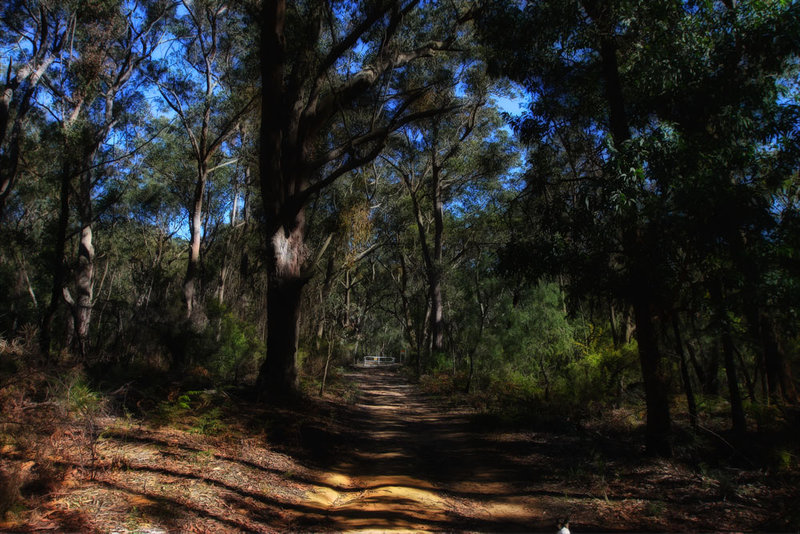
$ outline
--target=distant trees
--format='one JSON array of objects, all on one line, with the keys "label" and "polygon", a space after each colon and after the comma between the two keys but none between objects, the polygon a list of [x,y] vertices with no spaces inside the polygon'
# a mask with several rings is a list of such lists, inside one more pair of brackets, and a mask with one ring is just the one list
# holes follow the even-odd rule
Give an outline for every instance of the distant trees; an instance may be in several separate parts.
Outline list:
[{"label": "distant trees", "polygon": [[[463,257],[473,244],[470,239],[445,246],[446,204],[457,205],[464,203],[468,197],[490,196],[501,173],[506,172],[514,160],[502,135],[493,138],[500,123],[492,108],[487,108],[488,84],[477,67],[478,72],[467,70],[459,75],[451,74],[438,84],[435,98],[455,110],[407,127],[388,147],[382,158],[389,178],[401,183],[409,201],[410,216],[417,234],[414,239],[419,250],[402,253],[415,255],[421,259],[427,291],[425,316],[429,318],[422,331],[427,359],[445,352],[445,304],[443,295],[444,279],[448,272],[460,265]],[[454,94],[458,86],[467,93],[460,98]],[[417,364],[421,363],[423,354],[417,354]]]}]

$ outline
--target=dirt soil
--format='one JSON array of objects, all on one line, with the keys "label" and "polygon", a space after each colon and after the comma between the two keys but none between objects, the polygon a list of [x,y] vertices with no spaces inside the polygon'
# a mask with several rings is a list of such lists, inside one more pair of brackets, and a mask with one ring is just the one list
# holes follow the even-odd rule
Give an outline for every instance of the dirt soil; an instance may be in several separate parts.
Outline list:
[{"label": "dirt soil", "polygon": [[28,483],[21,492],[29,509],[11,513],[0,525],[2,531],[147,532],[342,532],[434,531],[463,532],[556,532],[559,520],[569,517],[571,531],[737,531],[796,530],[800,500],[796,474],[777,475],[754,469],[722,469],[709,473],[674,462],[646,458],[637,447],[587,432],[485,431],[464,411],[447,412],[392,370],[363,369],[350,372],[361,391],[354,405],[332,397],[293,408],[257,408],[243,401],[227,417],[231,431],[214,436],[117,417],[103,418],[93,446],[87,448],[76,426],[52,438],[66,444],[53,449],[47,458],[28,459],[12,448],[3,449],[3,462],[15,462],[20,477],[36,481],[35,471],[56,468],[62,473],[56,486]]}]

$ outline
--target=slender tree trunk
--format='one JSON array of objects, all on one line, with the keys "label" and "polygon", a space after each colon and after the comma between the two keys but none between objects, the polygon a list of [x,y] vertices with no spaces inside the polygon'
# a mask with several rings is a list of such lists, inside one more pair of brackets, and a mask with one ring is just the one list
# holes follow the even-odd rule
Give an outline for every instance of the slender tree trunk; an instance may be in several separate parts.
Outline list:
[{"label": "slender tree trunk", "polygon": [[742,435],[746,433],[746,423],[737,374],[735,360],[735,349],[726,310],[724,303],[724,296],[721,282],[717,281],[711,287],[711,296],[717,309],[717,316],[721,324],[721,340],[731,408],[731,416],[733,429],[735,433]]},{"label": "slender tree trunk", "polygon": [[745,383],[748,397],[752,402],[756,402],[755,387],[755,380],[757,380],[758,367],[757,363],[754,372],[754,376],[752,379],[749,373],[747,367],[744,357],[740,350],[734,345],[734,352],[738,359],[738,364],[740,369],[740,373]]},{"label": "slender tree trunk", "polygon": [[402,306],[403,316],[403,327],[405,335],[409,348],[416,346],[413,324],[408,296],[407,294],[408,276],[405,258],[401,251],[399,255],[400,273],[400,288],[399,288]]},{"label": "slender tree trunk", "polygon": [[352,287],[351,280],[351,272],[348,268],[345,273],[345,298],[344,309],[345,319],[344,317],[345,328],[349,328],[350,323],[351,319],[350,315],[351,301],[351,291]]},{"label": "slender tree trunk", "polygon": [[[432,310],[429,298],[426,304],[424,319],[421,325],[422,330],[418,338],[421,343],[420,350],[420,354],[422,354],[424,349],[427,364],[430,365],[431,361],[432,347],[432,340],[430,326],[431,328],[431,318]],[[420,377],[423,367],[423,363],[421,357],[418,361],[417,372]]]},{"label": "slender tree trunk", "polygon": [[468,354],[469,364],[469,370],[466,384],[464,389],[464,393],[469,394],[474,374],[474,358],[478,347],[483,337],[487,314],[487,306],[481,296],[479,278],[478,273],[476,269],[474,280],[475,285],[476,297],[480,313],[479,332],[476,340]]},{"label": "slender tree trunk", "polygon": [[630,309],[626,313],[624,317],[624,325],[625,333],[624,340],[625,344],[630,343],[635,331],[635,321],[632,320]]},{"label": "slender tree trunk", "polygon": [[725,324],[721,338],[729,392],[729,398],[731,406],[731,414],[733,429],[736,434],[744,434],[746,431],[746,424],[741,396],[739,388],[738,380],[735,361],[733,340],[729,331],[729,327]]},{"label": "slender tree trunk", "polygon": [[[26,292],[30,298],[34,308],[38,308],[38,302],[33,288],[28,275],[24,260],[15,252],[13,256],[16,263],[16,280],[12,293],[12,297],[10,309],[10,315],[12,318],[12,324],[9,335],[13,337],[16,333],[19,323],[20,314],[17,309],[17,305],[25,299]],[[4,260],[0,254],[0,266],[3,264]]]},{"label": "slender tree trunk", "polygon": [[200,269],[200,259],[202,231],[203,202],[207,177],[207,171],[205,163],[199,163],[197,179],[194,192],[190,216],[190,243],[188,263],[183,285],[184,300],[187,318],[191,318],[197,302],[197,287]]},{"label": "slender tree trunk", "polygon": [[40,334],[40,349],[44,355],[48,355],[50,350],[52,335],[53,322],[62,298],[67,274],[67,266],[65,262],[65,254],[70,212],[70,196],[72,176],[72,169],[69,163],[65,162],[62,167],[60,180],[61,184],[60,191],[60,209],[54,249],[51,266],[53,275],[50,301],[42,318]]},{"label": "slender tree trunk", "polygon": [[610,327],[612,338],[613,345],[615,349],[619,349],[619,337],[617,331],[617,320],[613,302],[609,301],[609,314]]},{"label": "slender tree trunk", "polygon": [[319,396],[323,396],[326,384],[329,366],[331,360],[333,349],[333,337],[329,335],[327,352],[327,356],[324,368],[323,377],[321,383],[319,392]]},{"label": "slender tree trunk", "polygon": [[690,421],[693,428],[697,428],[697,406],[690,378],[679,325],[677,314],[672,319],[672,324],[675,340],[677,353],[680,359],[680,370],[683,384],[686,395]]},{"label": "slender tree trunk", "polygon": [[22,122],[21,118],[16,120],[9,139],[7,153],[0,153],[0,224],[2,223],[5,211],[6,203],[12,192],[17,175],[17,171],[20,154],[20,145],[23,137]]},{"label": "slender tree trunk", "polygon": [[[441,295],[441,284],[439,272],[435,258],[436,250],[432,252],[426,231],[419,202],[417,196],[418,191],[410,176],[403,176],[412,204],[412,208],[417,228],[428,287],[428,300],[425,321],[425,340],[424,345],[429,361],[433,351],[441,349],[443,339],[441,325],[443,317]],[[437,195],[435,184],[432,190],[435,207]],[[418,360],[417,371],[421,373],[421,361]],[[434,209],[434,218],[436,218],[436,209]],[[435,232],[441,230],[435,228]]]},{"label": "slender tree trunk", "polygon": [[780,349],[774,323],[767,313],[760,312],[759,331],[764,354],[764,367],[769,395],[769,401],[774,402],[787,401],[785,402],[796,402],[796,394],[793,394],[787,366],[784,355]]},{"label": "slender tree trunk", "polygon": [[685,348],[688,353],[689,357],[689,361],[693,368],[698,379],[702,391],[705,392],[704,384],[706,383],[706,377],[705,372],[697,357],[696,351],[694,345],[690,340],[685,343]]},{"label": "slender tree trunk", "polygon": [[[113,291],[114,287],[113,285],[116,277],[116,271],[112,272],[108,288],[106,292],[106,298],[99,312],[96,322],[98,328],[96,329],[95,346],[100,346],[102,333],[103,317],[109,300]],[[98,291],[99,297],[101,294],[103,284],[102,284]],[[106,263],[106,271],[108,268],[108,260]]]},{"label": "slender tree trunk", "polygon": [[435,157],[436,144],[433,148],[433,177],[432,182],[433,204],[434,235],[432,264],[430,266],[431,319],[432,352],[439,353],[443,351],[444,317],[442,290],[442,274],[443,232],[444,228],[443,217],[442,185]]},{"label": "slender tree trunk", "polygon": [[708,360],[705,373],[707,380],[705,387],[707,393],[711,395],[718,396],[720,395],[720,356],[722,349],[720,348],[719,339],[715,339]]}]

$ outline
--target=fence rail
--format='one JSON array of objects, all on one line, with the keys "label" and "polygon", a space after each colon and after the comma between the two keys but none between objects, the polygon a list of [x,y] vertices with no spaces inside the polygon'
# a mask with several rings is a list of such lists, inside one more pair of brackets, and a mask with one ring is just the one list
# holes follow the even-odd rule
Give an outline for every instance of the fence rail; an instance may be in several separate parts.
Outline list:
[{"label": "fence rail", "polygon": [[395,357],[391,356],[365,356],[363,359],[363,365],[368,367],[377,366],[387,365],[391,365],[396,363]]}]

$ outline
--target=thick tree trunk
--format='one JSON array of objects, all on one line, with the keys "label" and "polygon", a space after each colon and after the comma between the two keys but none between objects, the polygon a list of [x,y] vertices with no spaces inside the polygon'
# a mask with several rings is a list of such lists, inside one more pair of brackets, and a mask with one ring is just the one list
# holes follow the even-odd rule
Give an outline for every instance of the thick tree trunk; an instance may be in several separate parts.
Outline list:
[{"label": "thick tree trunk", "polygon": [[92,227],[90,222],[84,222],[81,229],[78,259],[78,266],[76,274],[76,284],[77,298],[75,302],[76,310],[75,314],[76,320],[75,330],[79,351],[82,357],[86,357],[88,351],[89,333],[93,304],[94,262],[95,252],[92,240]]},{"label": "thick tree trunk", "polygon": [[[365,19],[337,42],[325,43],[321,31],[325,11],[321,2],[308,2],[306,28],[300,37],[308,39],[298,48],[304,51],[290,61],[287,52],[298,50],[296,46],[288,47],[286,38],[287,0],[272,0],[262,3],[260,22],[261,118],[259,160],[260,187],[264,211],[264,234],[268,241],[268,350],[260,381],[271,397],[295,390],[296,372],[294,368],[300,300],[306,276],[300,272],[305,256],[303,210],[310,198],[349,172],[374,160],[383,148],[390,132],[415,119],[426,117],[426,112],[406,113],[412,100],[396,106],[398,115],[382,127],[377,126],[322,154],[317,153],[330,141],[325,130],[334,117],[355,107],[360,98],[391,69],[399,68],[439,46],[432,45],[401,55],[392,44],[403,16],[416,6],[411,1],[401,10],[395,2],[380,3],[369,10]],[[356,74],[334,87],[328,71],[368,34],[376,35],[378,25],[386,27],[375,57]],[[374,117],[383,117],[388,111],[384,106]],[[328,43],[329,50],[317,56]],[[431,116],[440,110],[430,110]]]},{"label": "thick tree trunk", "polygon": [[267,355],[259,373],[257,386],[262,397],[273,401],[291,399],[297,393],[297,380],[296,357],[298,342],[302,292],[306,279],[301,271],[306,258],[306,249],[304,241],[304,223],[302,213],[297,218],[295,228],[288,233],[281,227],[272,237],[268,246],[267,335]]},{"label": "thick tree trunk", "polygon": [[[77,297],[74,303],[75,331],[79,354],[85,358],[89,348],[89,331],[91,320],[93,302],[94,264],[95,253],[92,228],[93,216],[91,192],[92,188],[92,172],[86,171],[81,174],[78,202],[81,228],[80,235],[77,267],[75,275],[75,285]],[[87,169],[93,158],[94,150],[84,160],[83,166]]]},{"label": "thick tree trunk", "polygon": [[[284,84],[286,68],[286,39],[284,33],[286,10],[286,0],[276,0],[263,3],[261,38],[261,117],[259,162],[260,170],[260,187],[265,217],[267,283],[267,354],[260,370],[257,385],[260,397],[274,401],[285,400],[296,393],[297,383],[296,356],[299,328],[301,298],[304,281],[300,276],[300,269],[305,258],[303,205],[293,208],[288,205],[290,196],[299,192],[301,175],[291,173],[298,168],[284,168],[284,162],[291,160],[288,133],[297,129],[290,128]],[[298,213],[297,218],[292,216],[291,211]]]},{"label": "thick tree trunk", "polygon": [[[647,284],[641,281],[646,278],[646,268],[634,261],[632,276],[640,280],[635,289],[638,293],[633,296],[633,304],[639,352],[645,389],[647,409],[646,446],[648,453],[663,456],[671,456],[671,424],[666,372],[659,350],[651,313],[650,304],[647,294]],[[594,22],[604,33],[599,49],[606,102],[608,109],[608,124],[617,149],[621,149],[623,144],[630,139],[629,124],[616,54],[617,50],[613,35],[615,22],[608,19],[608,12],[594,0],[583,0],[582,5]],[[641,256],[635,239],[624,239],[627,254],[635,258]]]},{"label": "thick tree trunk", "polygon": [[636,332],[645,391],[647,411],[646,434],[646,449],[649,454],[667,457],[672,456],[672,449],[670,441],[671,433],[671,423],[666,373],[662,357],[659,351],[649,303],[644,298],[638,297],[634,299],[634,311],[636,322]]},{"label": "thick tree trunk", "polygon": [[270,276],[267,299],[267,353],[266,358],[260,370],[257,385],[260,394],[263,398],[271,400],[291,399],[297,392],[297,380],[296,357],[298,342],[301,298],[304,282],[297,280],[288,280]]}]

